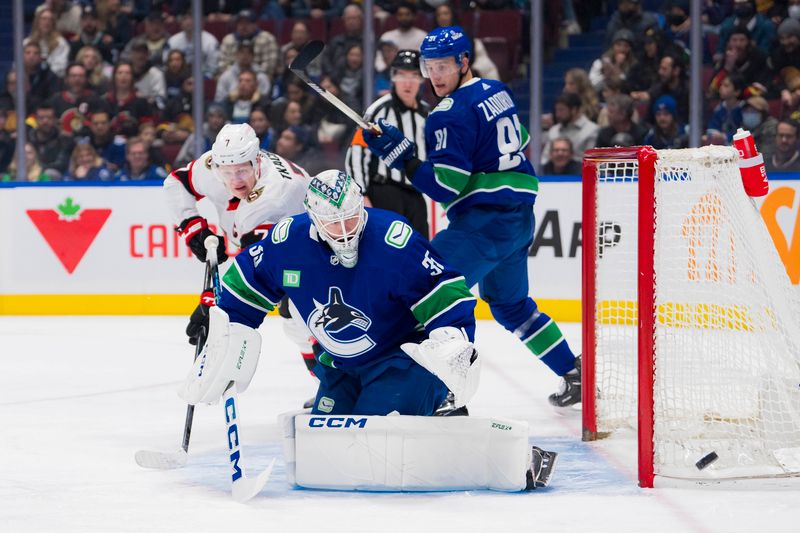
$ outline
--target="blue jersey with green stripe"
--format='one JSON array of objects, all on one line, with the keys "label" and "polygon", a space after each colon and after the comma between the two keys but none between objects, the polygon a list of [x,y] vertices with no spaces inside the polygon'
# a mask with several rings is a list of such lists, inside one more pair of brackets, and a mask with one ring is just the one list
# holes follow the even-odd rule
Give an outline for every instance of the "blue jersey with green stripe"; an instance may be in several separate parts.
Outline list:
[{"label": "blue jersey with green stripe", "polygon": [[450,218],[470,205],[483,204],[534,204],[538,188],[538,182],[532,165],[523,152],[529,141],[528,133],[521,124],[510,89],[500,81],[473,78],[441,101],[428,117],[426,124],[426,145],[428,161],[434,166],[433,177],[425,176],[414,180],[414,185],[434,199],[444,204]]},{"label": "blue jersey with green stripe", "polygon": [[229,314],[231,321],[257,328],[261,323],[266,313],[274,308],[284,295],[288,295],[298,313],[338,368],[360,365],[396,350],[403,342],[420,342],[426,332],[445,326],[464,328],[471,341],[474,337],[475,322],[474,315],[475,299],[465,284],[464,277],[446,266],[424,238],[412,230],[407,220],[393,213],[378,209],[367,209],[367,219],[360,242],[358,263],[352,268],[342,267],[329,247],[320,239],[308,215],[302,214],[279,221],[263,240],[240,253],[223,277],[218,305]]}]

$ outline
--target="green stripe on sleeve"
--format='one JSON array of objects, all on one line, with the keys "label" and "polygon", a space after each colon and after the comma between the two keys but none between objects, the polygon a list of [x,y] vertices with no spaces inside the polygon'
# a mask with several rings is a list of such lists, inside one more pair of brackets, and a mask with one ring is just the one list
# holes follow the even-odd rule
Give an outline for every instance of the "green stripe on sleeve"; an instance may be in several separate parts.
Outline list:
[{"label": "green stripe on sleeve", "polygon": [[247,281],[242,274],[237,263],[234,261],[223,277],[222,282],[225,288],[241,301],[259,310],[266,313],[273,310],[278,305],[272,302],[263,295],[254,289]]},{"label": "green stripe on sleeve", "polygon": [[432,320],[462,301],[476,300],[466,285],[464,276],[450,279],[444,281],[438,285],[429,293],[410,308],[415,317],[421,324],[426,325]]},{"label": "green stripe on sleeve", "polygon": [[455,167],[434,164],[434,173],[436,182],[441,186],[453,192],[458,193],[463,190],[465,186],[469,183],[471,174]]}]

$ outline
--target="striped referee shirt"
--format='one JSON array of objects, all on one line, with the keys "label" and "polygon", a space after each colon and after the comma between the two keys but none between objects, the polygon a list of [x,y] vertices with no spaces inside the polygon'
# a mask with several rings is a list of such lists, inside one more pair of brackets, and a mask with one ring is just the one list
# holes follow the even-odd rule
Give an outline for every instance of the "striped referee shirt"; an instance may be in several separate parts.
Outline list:
[{"label": "striped referee shirt", "polygon": [[[419,107],[415,110],[408,107],[392,92],[378,99],[366,109],[365,116],[366,122],[375,122],[379,119],[383,119],[399,128],[402,133],[416,144],[418,158],[424,161],[426,157],[424,128],[426,118],[431,108],[425,101],[419,101]],[[398,185],[413,189],[412,185],[403,171],[389,168],[374,154],[370,151],[363,139],[362,130],[358,129],[346,154],[345,169],[366,192],[370,183],[384,183],[390,180]]]}]

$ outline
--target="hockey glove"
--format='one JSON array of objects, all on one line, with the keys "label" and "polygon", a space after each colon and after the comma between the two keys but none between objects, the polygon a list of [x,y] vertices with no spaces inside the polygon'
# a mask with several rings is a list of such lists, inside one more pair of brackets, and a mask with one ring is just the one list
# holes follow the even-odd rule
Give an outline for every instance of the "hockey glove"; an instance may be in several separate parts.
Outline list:
[{"label": "hockey glove", "polygon": [[439,378],[454,393],[454,402],[456,409],[464,406],[474,395],[478,388],[481,361],[473,345],[462,330],[449,326],[438,328],[430,332],[429,338],[419,344],[411,343],[403,343],[400,348],[421,366]]},{"label": "hockey glove", "polygon": [[201,293],[200,302],[190,317],[189,323],[186,328],[186,333],[189,338],[188,340],[191,345],[197,345],[201,330],[204,329],[207,333],[209,325],[209,308],[215,306],[215,298],[212,290],[210,288]]},{"label": "hockey glove", "polygon": [[363,130],[363,137],[369,148],[374,153],[389,167],[399,170],[403,170],[405,161],[413,157],[416,151],[416,147],[415,143],[405,137],[401,131],[396,127],[381,118],[377,123],[383,133],[377,135],[368,130]]},{"label": "hockey glove", "polygon": [[[215,235],[208,227],[207,221],[198,215],[184,220],[177,229],[180,236],[183,237],[193,253],[201,262],[205,262],[206,258],[206,250],[204,242],[207,237]],[[223,263],[228,257],[225,246],[224,238],[219,238],[219,242],[217,252],[218,263]]]}]

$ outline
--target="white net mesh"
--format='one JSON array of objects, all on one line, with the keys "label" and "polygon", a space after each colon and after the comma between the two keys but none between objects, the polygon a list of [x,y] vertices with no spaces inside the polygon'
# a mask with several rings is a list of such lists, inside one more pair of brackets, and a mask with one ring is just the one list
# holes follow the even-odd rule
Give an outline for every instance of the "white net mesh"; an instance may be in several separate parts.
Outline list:
[{"label": "white net mesh", "polygon": [[[700,149],[659,151],[656,166],[655,298],[656,310],[654,408],[654,468],[657,475],[681,478],[730,478],[800,474],[800,299],[791,283],[759,213],[742,188],[735,150],[723,147],[707,147]],[[601,162],[597,169],[597,238],[609,247],[599,246],[596,261],[596,395],[598,432],[636,424],[636,328],[637,212],[636,161]],[[710,467],[699,471],[694,464],[713,450],[720,458]]]}]

